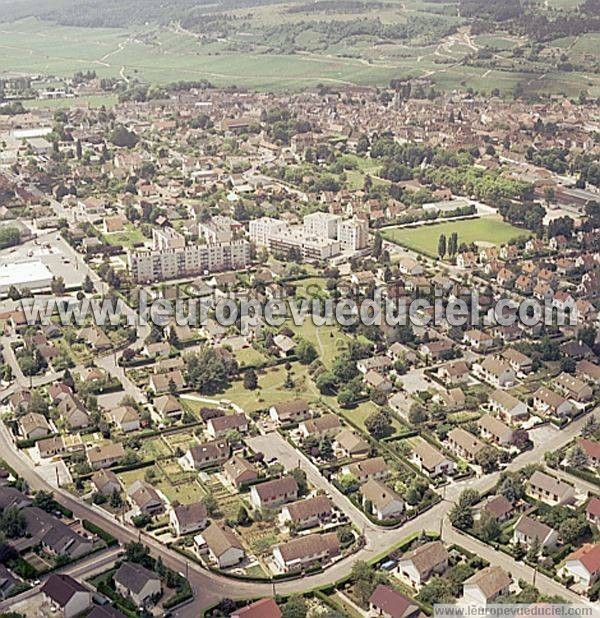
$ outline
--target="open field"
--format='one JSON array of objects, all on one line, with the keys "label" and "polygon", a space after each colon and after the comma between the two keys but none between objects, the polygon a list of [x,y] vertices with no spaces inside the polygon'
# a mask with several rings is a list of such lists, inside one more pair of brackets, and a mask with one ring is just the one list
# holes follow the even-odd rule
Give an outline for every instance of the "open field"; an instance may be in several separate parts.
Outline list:
[{"label": "open field", "polygon": [[[473,50],[462,36],[453,35],[442,41],[427,41],[427,33],[410,39],[384,40],[369,36],[354,36],[339,42],[321,40],[318,32],[310,29],[300,34],[295,42],[296,50],[286,47],[284,39],[277,45],[261,44],[264,29],[280,24],[298,24],[305,20],[317,22],[325,16],[319,13],[290,13],[285,5],[256,8],[249,16],[247,9],[242,14],[248,22],[249,33],[233,33],[226,39],[203,39],[184,29],[149,26],[114,28],[88,28],[63,26],[30,18],[13,23],[0,23],[0,44],[3,71],[70,77],[77,71],[94,69],[99,77],[118,77],[160,84],[183,80],[206,79],[217,86],[235,85],[264,90],[298,90],[323,85],[384,85],[394,78],[429,77],[442,89],[470,88],[487,93],[496,88],[509,96],[518,84],[527,85],[533,90],[577,96],[584,85],[592,96],[600,96],[600,75],[558,72],[551,67],[542,75],[524,62],[491,70],[483,66],[464,66],[464,61]],[[408,15],[447,20],[449,25],[458,23],[455,16],[431,13],[431,4],[408,0],[378,14],[378,18],[391,24],[404,24]],[[26,105],[56,108],[82,103],[95,106],[113,103],[114,95],[31,102]],[[479,38],[476,44],[507,53],[513,47],[514,41],[500,37]],[[366,169],[350,172],[349,184],[359,186]],[[342,19],[357,19],[370,13],[345,13]],[[582,46],[592,49],[596,41],[591,37]],[[337,14],[326,14],[329,20],[337,19]],[[272,42],[277,43],[275,34],[271,32]]]},{"label": "open field", "polygon": [[291,372],[294,385],[292,389],[285,388],[284,383],[286,379],[286,370],[282,365],[258,372],[258,378],[259,389],[251,391],[245,389],[241,380],[234,382],[229,389],[217,396],[220,399],[226,399],[239,405],[247,412],[268,408],[279,402],[296,397],[317,398],[318,393],[307,372],[307,367],[298,363],[293,363]]},{"label": "open field", "polygon": [[494,216],[477,219],[463,220],[416,227],[388,228],[382,232],[385,239],[391,241],[432,257],[437,256],[438,241],[441,234],[445,234],[448,238],[453,232],[458,232],[458,242],[467,244],[478,243],[501,245],[520,236],[529,236],[529,231],[511,225]]},{"label": "open field", "polygon": [[[356,408],[347,409],[336,406],[340,414],[351,421],[366,433],[368,433],[364,424],[367,417],[374,412],[378,412],[379,408],[375,403],[368,401],[358,405]],[[394,429],[395,433],[401,432],[407,429],[403,425],[394,418],[392,418],[392,426]],[[333,401],[331,405],[336,405]]]}]

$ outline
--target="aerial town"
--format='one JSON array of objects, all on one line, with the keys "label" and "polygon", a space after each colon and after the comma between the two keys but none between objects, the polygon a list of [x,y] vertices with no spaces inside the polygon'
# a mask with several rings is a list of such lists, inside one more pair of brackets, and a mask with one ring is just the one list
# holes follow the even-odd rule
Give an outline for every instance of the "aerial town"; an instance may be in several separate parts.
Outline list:
[{"label": "aerial town", "polygon": [[[234,618],[377,616],[409,618],[432,616],[436,604],[571,604],[598,609],[600,578],[600,123],[598,100],[549,96],[535,102],[474,93],[437,91],[426,78],[377,87],[332,84],[295,93],[271,93],[199,84],[163,90],[160,97],[128,97],[110,106],[71,102],[65,107],[0,108],[0,614],[14,617],[230,616]],[[436,298],[443,309],[461,302],[467,314],[460,324],[426,306],[407,324],[320,321],[326,301],[378,301],[387,309]],[[189,325],[176,318],[138,321],[142,305],[201,305],[205,319]],[[274,300],[287,308],[277,323],[257,313],[224,320],[221,305],[264,307]],[[122,309],[107,320],[90,311],[76,320],[65,319],[65,310],[101,302]],[[493,317],[500,301],[517,319],[506,325]],[[289,309],[305,302],[309,314],[299,322]],[[535,302],[548,310],[543,321],[530,319]],[[91,93],[100,81],[90,77],[84,85]],[[32,311],[41,301],[51,308],[44,313]]]}]

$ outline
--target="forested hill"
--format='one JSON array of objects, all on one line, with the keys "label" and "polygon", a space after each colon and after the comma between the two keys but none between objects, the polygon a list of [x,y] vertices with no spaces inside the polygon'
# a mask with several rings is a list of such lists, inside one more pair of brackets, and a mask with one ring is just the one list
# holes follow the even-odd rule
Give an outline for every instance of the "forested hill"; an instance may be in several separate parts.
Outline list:
[{"label": "forested hill", "polygon": [[35,17],[68,26],[91,27],[125,27],[149,23],[164,24],[184,18],[191,13],[208,12],[212,13],[254,6],[280,3],[280,0],[105,0],[0,0],[0,21],[13,21],[28,17]]}]

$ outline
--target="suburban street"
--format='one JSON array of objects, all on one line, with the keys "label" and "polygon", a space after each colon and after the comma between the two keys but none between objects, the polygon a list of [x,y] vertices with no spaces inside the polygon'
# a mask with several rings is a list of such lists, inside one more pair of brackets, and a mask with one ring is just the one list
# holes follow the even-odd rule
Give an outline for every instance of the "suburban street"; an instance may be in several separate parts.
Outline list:
[{"label": "suburban street", "polygon": [[[98,507],[88,505],[61,489],[57,490],[42,479],[25,455],[17,451],[6,428],[2,425],[0,429],[0,447],[7,463],[28,482],[33,491],[42,489],[56,492],[62,504],[73,511],[74,516],[94,522],[123,543],[140,540],[147,544],[155,555],[161,555],[167,566],[179,572],[187,574],[194,593],[194,600],[178,610],[176,615],[186,618],[197,617],[202,609],[224,598],[255,598],[273,594],[272,583],[234,582],[226,576],[208,571],[165,546],[146,533],[142,533],[122,523]],[[356,560],[367,560],[383,552],[408,536],[424,530],[439,531],[441,522],[445,519],[454,502],[463,490],[469,487],[483,492],[492,488],[500,476],[500,471],[489,475],[469,479],[449,485],[445,493],[445,499],[426,512],[396,529],[379,528],[370,522],[365,528],[366,546],[357,552],[337,562],[319,573],[293,580],[277,582],[275,588],[277,593],[290,594],[325,585],[348,575]],[[509,466],[509,470],[517,470],[528,464],[541,461],[545,452],[557,449],[577,436],[587,419],[587,415],[580,418],[545,442],[518,456]],[[581,597],[567,590],[556,582],[538,577],[537,584],[542,592],[549,594],[558,594],[573,601],[583,602]],[[503,554],[499,559],[509,572],[525,576],[531,582],[532,571]],[[460,536],[460,543],[473,547],[474,541],[452,529],[449,523],[444,521],[441,532],[444,539],[455,543]],[[269,453],[278,448],[290,466],[293,462],[281,450],[281,445],[274,447],[269,440]],[[478,550],[484,557],[494,550],[487,547]],[[337,495],[330,489],[332,496]]]}]

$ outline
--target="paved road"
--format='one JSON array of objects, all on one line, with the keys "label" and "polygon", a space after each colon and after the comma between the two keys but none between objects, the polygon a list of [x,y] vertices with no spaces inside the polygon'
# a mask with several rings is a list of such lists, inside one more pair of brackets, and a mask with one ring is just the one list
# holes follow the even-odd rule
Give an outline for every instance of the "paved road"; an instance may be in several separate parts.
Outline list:
[{"label": "paved road", "polygon": [[578,594],[569,590],[553,579],[535,570],[527,564],[515,561],[512,557],[474,538],[464,534],[449,525],[444,528],[442,537],[447,544],[456,544],[487,560],[494,565],[500,566],[516,580],[520,579],[533,584],[543,593],[549,596],[557,595],[572,603],[587,604]]},{"label": "paved road", "polygon": [[271,432],[266,434],[247,438],[246,441],[254,451],[264,453],[266,457],[276,457],[287,471],[299,467],[306,473],[309,483],[315,487],[329,493],[335,506],[345,513],[359,530],[364,530],[366,534],[371,531],[376,532],[382,529],[373,525],[369,518],[319,472],[318,468],[302,453],[289,444],[278,432]]},{"label": "paved road", "polygon": [[[88,579],[103,572],[118,559],[123,552],[122,548],[116,547],[95,554],[72,565],[57,570],[57,572],[67,574],[79,579]],[[44,577],[39,584],[20,594],[0,602],[0,612],[6,611],[13,606],[33,597],[39,593],[44,581],[49,577],[49,575]]]}]

